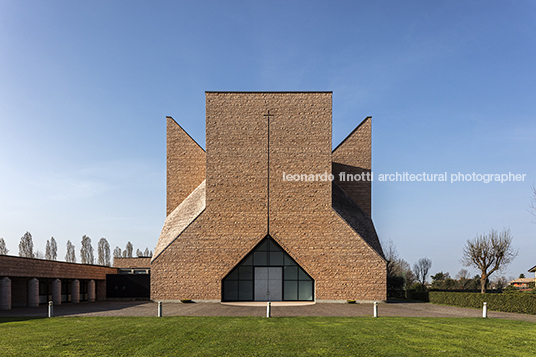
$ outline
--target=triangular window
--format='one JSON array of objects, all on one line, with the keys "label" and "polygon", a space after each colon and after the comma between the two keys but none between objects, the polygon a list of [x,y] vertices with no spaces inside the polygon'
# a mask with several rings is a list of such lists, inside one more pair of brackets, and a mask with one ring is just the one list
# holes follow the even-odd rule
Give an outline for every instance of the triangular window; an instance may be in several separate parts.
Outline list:
[{"label": "triangular window", "polygon": [[222,280],[222,301],[314,301],[314,280],[268,235]]}]

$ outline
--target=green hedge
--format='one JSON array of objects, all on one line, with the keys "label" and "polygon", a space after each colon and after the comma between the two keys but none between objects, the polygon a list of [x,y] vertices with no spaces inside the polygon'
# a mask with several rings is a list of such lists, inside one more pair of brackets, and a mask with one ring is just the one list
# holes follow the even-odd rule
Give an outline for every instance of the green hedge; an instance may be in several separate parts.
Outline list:
[{"label": "green hedge", "polygon": [[536,294],[488,294],[474,293],[452,292],[447,292],[429,291],[429,300],[431,303],[455,306],[478,308],[483,308],[483,302],[487,302],[488,310],[496,311],[522,313],[536,315]]}]

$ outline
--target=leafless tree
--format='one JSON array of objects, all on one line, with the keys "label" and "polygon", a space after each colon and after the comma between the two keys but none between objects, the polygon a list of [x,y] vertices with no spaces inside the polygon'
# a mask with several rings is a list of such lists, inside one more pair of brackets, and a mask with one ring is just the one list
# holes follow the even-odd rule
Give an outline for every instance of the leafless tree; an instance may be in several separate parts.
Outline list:
[{"label": "leafless tree", "polygon": [[508,285],[508,281],[505,276],[499,276],[501,277],[496,277],[492,282],[493,288],[496,289],[500,290],[507,286]]},{"label": "leafless tree", "polygon": [[136,252],[136,256],[139,257],[143,257],[143,252],[138,248]]},{"label": "leafless tree", "polygon": [[87,236],[85,234],[82,238],[81,245],[80,253],[81,257],[81,263],[84,264],[94,264],[94,260],[93,249],[91,243],[91,239]]},{"label": "leafless tree", "polygon": [[122,251],[120,247],[116,246],[116,247],[113,252],[113,257],[116,258],[121,258],[122,256]]},{"label": "leafless tree", "polygon": [[47,240],[45,254],[45,259],[50,260],[57,260],[57,244],[54,238],[52,236],[50,240]]},{"label": "leafless tree", "polygon": [[458,288],[465,289],[469,283],[471,279],[470,278],[469,271],[465,269],[461,269],[456,275],[456,277],[455,277],[458,282]]},{"label": "leafless tree", "polygon": [[0,255],[8,255],[6,254],[10,251],[7,248],[7,247],[3,238],[0,238]]},{"label": "leafless tree", "polygon": [[429,259],[425,257],[420,259],[414,264],[413,271],[415,275],[417,280],[422,284],[422,289],[424,290],[427,275],[432,265],[432,261]]},{"label": "leafless tree", "polygon": [[19,256],[23,257],[34,258],[33,245],[32,235],[28,232],[26,232],[21,239],[20,243],[19,244]]},{"label": "leafless tree", "polygon": [[402,275],[405,279],[405,288],[406,290],[410,289],[412,285],[416,282],[416,278],[414,273],[413,272],[409,263],[403,259],[399,259],[398,261],[398,265]]},{"label": "leafless tree", "polygon": [[40,251],[41,250],[36,249],[34,252],[34,258],[39,259],[45,259],[45,254]]},{"label": "leafless tree", "polygon": [[398,265],[399,257],[398,253],[394,244],[392,240],[382,243],[383,250],[387,263],[387,276],[397,276],[402,275]]},{"label": "leafless tree", "polygon": [[531,188],[532,192],[531,201],[531,203],[529,207],[529,212],[535,216],[536,216],[536,186],[533,185]]},{"label": "leafless tree", "polygon": [[133,246],[131,242],[129,241],[127,244],[125,250],[127,259],[128,258],[132,258],[133,256]]},{"label": "leafless tree", "polygon": [[65,261],[74,263],[76,262],[75,247],[71,242],[72,241],[68,240],[66,245],[67,253],[66,251]]},{"label": "leafless tree", "polygon": [[463,251],[463,256],[460,262],[466,266],[472,266],[480,270],[481,274],[481,293],[486,293],[486,283],[490,275],[496,271],[503,271],[510,262],[516,257],[518,252],[513,250],[512,245],[513,236],[511,236],[510,229],[505,228],[502,232],[492,229],[489,234],[482,234],[478,235],[473,239],[467,241]]},{"label": "leafless tree", "polygon": [[98,243],[98,263],[99,265],[110,266],[110,247],[108,242],[105,238],[101,238]]},{"label": "leafless tree", "polygon": [[152,252],[149,251],[148,247],[146,247],[145,252],[144,250],[143,256],[147,257],[151,257],[152,256]]}]

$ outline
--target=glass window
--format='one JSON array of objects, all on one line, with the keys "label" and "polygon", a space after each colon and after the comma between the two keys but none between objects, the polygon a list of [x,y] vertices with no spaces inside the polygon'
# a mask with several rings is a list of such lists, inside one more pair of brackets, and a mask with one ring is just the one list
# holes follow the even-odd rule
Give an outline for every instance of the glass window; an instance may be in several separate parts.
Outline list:
[{"label": "glass window", "polygon": [[298,281],[285,281],[284,284],[284,300],[298,300]]},{"label": "glass window", "polygon": [[313,286],[311,281],[299,281],[299,300],[313,300]]},{"label": "glass window", "polygon": [[287,254],[285,254],[284,257],[284,265],[296,265],[296,264],[292,258]]},{"label": "glass window", "polygon": [[238,300],[239,296],[238,295],[238,290],[239,284],[238,286],[238,281],[226,281],[223,286],[223,294],[224,300],[232,301],[234,300]]},{"label": "glass window", "polygon": [[253,267],[251,266],[239,266],[238,270],[239,272],[239,280],[253,280]]},{"label": "glass window", "polygon": [[299,280],[311,280],[309,276],[307,275],[303,269],[299,268]]},{"label": "glass window", "polygon": [[229,275],[227,279],[230,280],[238,280],[239,278],[238,269],[235,268]]},{"label": "glass window", "polygon": [[267,266],[268,264],[268,253],[267,251],[263,251],[259,252],[260,251],[256,251],[254,254],[254,265],[257,266]]},{"label": "glass window", "polygon": [[253,257],[254,256],[250,255],[240,264],[243,265],[253,265]]},{"label": "glass window", "polygon": [[271,251],[270,254],[270,265],[273,266],[282,266],[283,264],[284,257],[283,255],[284,253],[283,252],[279,252]]},{"label": "glass window", "polygon": [[282,252],[281,248],[271,239],[268,240],[269,244],[269,250],[275,252]]},{"label": "glass window", "polygon": [[238,300],[246,301],[249,300],[253,300],[253,282],[254,281],[251,280],[247,281],[239,281],[239,287]]},{"label": "glass window", "polygon": [[265,239],[255,250],[258,251],[268,251],[269,249],[269,240]]},{"label": "glass window", "polygon": [[287,280],[298,280],[298,267],[296,266],[285,266],[284,269],[284,279]]},{"label": "glass window", "polygon": [[[278,299],[290,301],[310,301],[314,299],[314,282],[305,272],[271,237],[267,237],[250,253],[246,256],[240,264],[231,271],[227,277],[222,280],[222,301],[254,301],[256,294],[255,292],[256,284],[265,280],[271,284],[278,284],[273,288],[282,289],[283,293]],[[278,277],[268,275],[269,267],[274,267],[278,269],[279,273]]]}]

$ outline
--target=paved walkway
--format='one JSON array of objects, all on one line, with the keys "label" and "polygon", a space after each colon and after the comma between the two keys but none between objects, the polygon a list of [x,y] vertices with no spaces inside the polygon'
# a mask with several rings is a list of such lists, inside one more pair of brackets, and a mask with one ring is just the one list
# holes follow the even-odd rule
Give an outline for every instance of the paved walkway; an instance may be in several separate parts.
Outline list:
[{"label": "paved walkway", "polygon": [[[58,306],[54,306],[54,316],[157,316],[157,302],[108,301],[91,303],[85,302],[77,304],[68,303]],[[420,317],[482,317],[482,309],[476,309],[436,305],[425,303],[390,302],[379,304],[379,316]],[[217,303],[173,303],[163,303],[163,316],[256,316],[261,317],[266,315],[266,306],[240,306]],[[282,306],[274,303],[272,310],[272,317],[307,316],[338,316],[343,317],[372,316],[373,310],[373,304],[320,303],[316,304]],[[48,306],[44,305],[36,308],[20,307],[6,311],[0,310],[0,317],[20,317],[27,316],[46,317]],[[536,315],[530,315],[511,313],[488,311],[488,317],[493,318],[528,321],[536,323]]]}]

